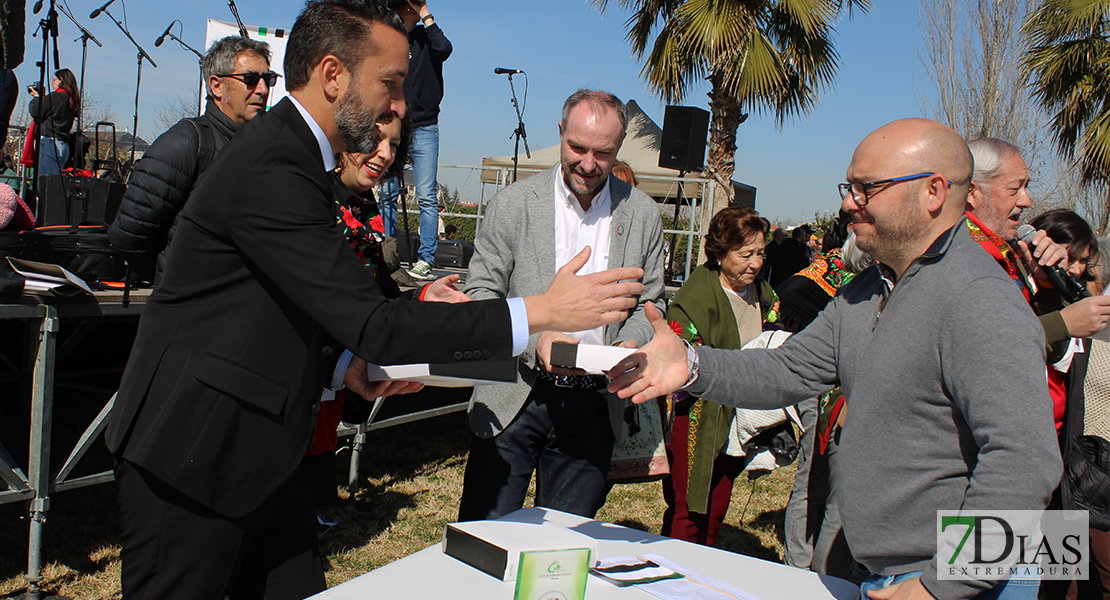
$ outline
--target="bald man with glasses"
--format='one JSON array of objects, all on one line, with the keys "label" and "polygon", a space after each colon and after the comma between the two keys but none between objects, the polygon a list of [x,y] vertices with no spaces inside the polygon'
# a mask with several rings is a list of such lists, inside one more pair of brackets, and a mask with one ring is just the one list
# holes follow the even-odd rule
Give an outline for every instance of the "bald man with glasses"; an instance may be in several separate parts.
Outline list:
[{"label": "bald man with glasses", "polygon": [[[854,557],[874,575],[860,587],[863,599],[1036,598],[1038,580],[956,580],[943,577],[937,545],[937,510],[1043,510],[1062,472],[1046,381],[1042,330],[1016,287],[971,238],[963,214],[972,176],[972,158],[965,142],[949,127],[924,119],[906,119],[887,124],[866,137],[856,149],[841,188],[842,209],[850,214],[858,246],[879,262],[845,285],[811,325],[775,350],[728,351],[687,345],[671,331],[658,312],[646,307],[656,338],[611,370],[609,391],[641,401],[681,389],[708,400],[745,408],[778,409],[842,385],[849,408],[841,436],[836,477],[844,483],[840,507],[844,532]],[[1030,533],[1017,525],[1014,534]]]}]

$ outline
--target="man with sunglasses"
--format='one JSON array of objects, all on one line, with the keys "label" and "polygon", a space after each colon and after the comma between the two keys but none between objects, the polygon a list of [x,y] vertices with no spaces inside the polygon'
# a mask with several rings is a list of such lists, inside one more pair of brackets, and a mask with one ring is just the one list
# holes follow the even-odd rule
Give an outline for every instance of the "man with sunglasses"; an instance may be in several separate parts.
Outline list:
[{"label": "man with sunglasses", "polygon": [[266,110],[270,90],[276,83],[278,75],[270,70],[271,53],[267,43],[235,35],[214,42],[201,61],[201,68],[207,91],[206,109],[202,116],[183,119],[157,138],[136,165],[115,220],[109,230],[109,238],[114,247],[121,252],[139,278],[158,284],[175,228],[176,220],[195,183],[221,148],[249,121]]},{"label": "man with sunglasses", "polygon": [[[1060,475],[1061,464],[1044,373],[1043,331],[1014,284],[970,237],[964,214],[972,173],[972,158],[965,142],[949,127],[924,119],[906,119],[887,124],[866,137],[856,149],[847,172],[848,182],[840,185],[841,209],[851,214],[858,246],[879,262],[842,287],[816,321],[775,350],[730,351],[684,345],[652,307],[647,307],[656,338],[612,369],[609,390],[639,402],[683,388],[701,398],[745,408],[776,409],[816,395],[840,383],[850,408],[841,435],[836,476],[844,483],[840,509],[845,536],[855,558],[874,574],[860,587],[863,599],[1036,598],[1037,580],[958,580],[946,578],[937,545],[937,510],[1039,510],[1045,507]],[[1011,523],[1015,535],[1029,535],[1026,524]]]}]

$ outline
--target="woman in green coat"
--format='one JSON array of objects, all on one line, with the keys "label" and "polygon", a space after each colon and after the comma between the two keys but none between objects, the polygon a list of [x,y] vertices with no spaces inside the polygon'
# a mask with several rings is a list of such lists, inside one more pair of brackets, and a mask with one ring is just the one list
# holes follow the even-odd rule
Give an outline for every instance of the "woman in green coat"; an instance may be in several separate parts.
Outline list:
[{"label": "woman in green coat", "polygon": [[[730,207],[719,211],[713,218],[705,238],[707,261],[692,272],[688,280],[676,294],[667,312],[668,321],[679,336],[693,344],[725,349],[738,349],[760,335],[766,323],[776,321],[777,299],[769,284],[757,277],[764,260],[766,225],[753,209]],[[734,408],[678,393],[675,397],[675,418],[668,446],[671,474],[662,481],[667,508],[663,518],[662,535],[706,545],[714,543],[727,511],[734,479],[743,471],[745,458],[725,455]]]}]

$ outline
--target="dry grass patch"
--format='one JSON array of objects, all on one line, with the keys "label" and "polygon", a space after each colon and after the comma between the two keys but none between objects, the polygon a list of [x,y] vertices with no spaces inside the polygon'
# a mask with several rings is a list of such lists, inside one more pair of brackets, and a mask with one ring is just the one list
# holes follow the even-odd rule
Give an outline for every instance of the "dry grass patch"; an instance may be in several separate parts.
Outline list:
[{"label": "dry grass patch", "polygon": [[[445,524],[456,519],[469,440],[465,414],[455,414],[371,433],[361,461],[362,489],[351,499],[341,490],[344,501],[326,514],[342,521],[321,536],[322,549],[326,557],[328,586],[334,586],[439,542]],[[61,493],[54,498],[45,543],[45,588],[79,600],[119,599],[118,521],[113,484]],[[781,563],[783,548],[783,515],[795,468],[787,467],[751,483],[743,478],[734,487],[732,503],[716,547]],[[652,533],[659,533],[664,507],[660,482],[615,485],[597,518]],[[26,557],[27,529],[21,504],[0,505],[0,597],[22,589]],[[338,456],[344,481],[349,453]]]}]

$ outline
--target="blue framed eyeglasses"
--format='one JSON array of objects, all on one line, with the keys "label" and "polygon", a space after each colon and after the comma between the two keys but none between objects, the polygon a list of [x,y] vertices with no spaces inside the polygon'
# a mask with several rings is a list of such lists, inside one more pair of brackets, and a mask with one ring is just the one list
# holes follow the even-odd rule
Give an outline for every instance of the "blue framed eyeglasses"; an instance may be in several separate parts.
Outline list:
[{"label": "blue framed eyeglasses", "polygon": [[[872,187],[877,185],[909,181],[932,176],[937,174],[930,172],[899,177],[868,182],[848,182],[838,184],[838,190],[842,200],[846,199],[850,195],[858,206],[863,207],[869,203],[868,190]],[[947,182],[950,187],[951,182]]]}]

